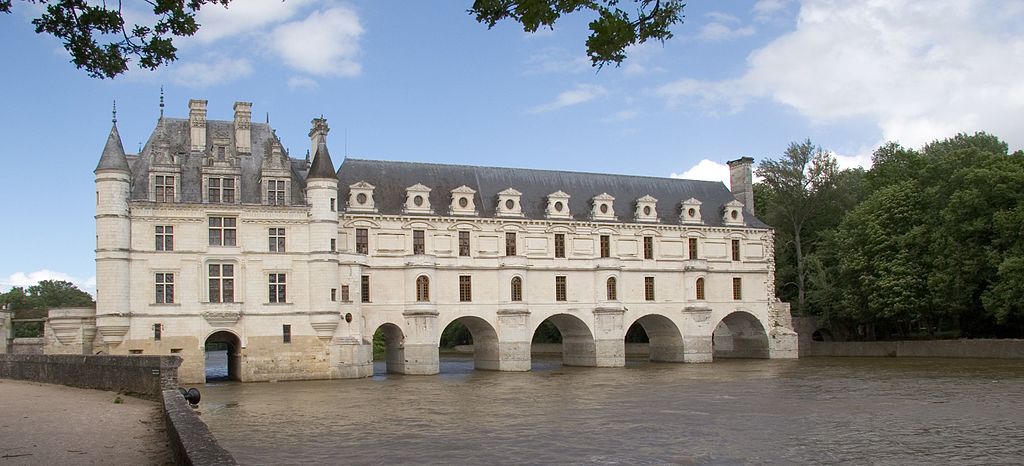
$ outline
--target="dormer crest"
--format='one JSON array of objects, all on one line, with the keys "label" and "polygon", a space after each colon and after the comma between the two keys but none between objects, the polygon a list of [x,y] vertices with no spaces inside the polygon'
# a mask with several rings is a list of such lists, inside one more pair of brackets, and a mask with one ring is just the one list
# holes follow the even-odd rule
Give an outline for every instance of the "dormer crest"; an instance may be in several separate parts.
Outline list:
[{"label": "dormer crest", "polygon": [[699,224],[703,223],[701,217],[701,201],[694,198],[690,198],[682,202],[680,210],[680,222],[684,224]]},{"label": "dormer crest", "polygon": [[607,193],[602,193],[592,198],[592,205],[591,218],[594,220],[607,220],[612,221],[616,220],[613,204],[615,199],[614,197]]},{"label": "dormer crest", "polygon": [[455,215],[477,215],[475,203],[474,199],[476,191],[466,185],[462,185],[452,190],[451,193],[450,214]]},{"label": "dormer crest", "polygon": [[405,213],[414,213],[431,214],[432,212],[429,196],[431,189],[423,184],[418,183],[414,185],[406,188],[407,196],[404,208]]},{"label": "dormer crest", "polygon": [[567,219],[571,218],[571,214],[568,203],[570,195],[560,190],[547,195],[547,201],[546,218],[563,218]]},{"label": "dormer crest", "polygon": [[347,211],[352,212],[376,212],[374,197],[374,186],[364,181],[360,181],[349,186],[350,190],[350,194],[347,207]]},{"label": "dormer crest", "polygon": [[723,224],[731,226],[741,226],[744,224],[743,211],[744,204],[736,199],[727,203],[723,207]]},{"label": "dormer crest", "polygon": [[634,216],[636,222],[657,222],[658,220],[656,208],[657,199],[649,195],[646,195],[636,200],[636,208]]},{"label": "dormer crest", "polygon": [[496,215],[500,217],[523,217],[521,202],[522,193],[510,187],[498,193],[498,197],[496,209]]}]

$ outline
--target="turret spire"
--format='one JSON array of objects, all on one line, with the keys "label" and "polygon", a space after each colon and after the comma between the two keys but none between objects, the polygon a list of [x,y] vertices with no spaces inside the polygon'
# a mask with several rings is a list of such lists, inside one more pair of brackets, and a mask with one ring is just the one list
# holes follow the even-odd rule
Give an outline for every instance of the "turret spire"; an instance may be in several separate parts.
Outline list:
[{"label": "turret spire", "polygon": [[116,127],[117,119],[117,113],[116,100],[117,99],[113,100],[112,115],[112,122]]},{"label": "turret spire", "polygon": [[130,170],[119,133],[116,126],[116,118],[115,116],[107,141],[95,171],[104,170],[117,170],[130,171]]},{"label": "turret spire", "polygon": [[318,145],[308,172],[307,179],[319,178],[336,179],[337,175],[327,147],[326,142],[321,140]]}]

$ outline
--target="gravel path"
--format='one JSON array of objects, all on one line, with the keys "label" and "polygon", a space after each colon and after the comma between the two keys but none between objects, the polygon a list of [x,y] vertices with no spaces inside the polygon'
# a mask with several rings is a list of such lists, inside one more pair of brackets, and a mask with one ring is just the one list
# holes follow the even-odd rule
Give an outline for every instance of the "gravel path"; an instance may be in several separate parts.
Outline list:
[{"label": "gravel path", "polygon": [[158,403],[104,391],[73,388],[59,385],[42,384],[16,380],[0,379],[0,466],[27,465],[157,465],[171,464],[171,454],[168,447]]}]

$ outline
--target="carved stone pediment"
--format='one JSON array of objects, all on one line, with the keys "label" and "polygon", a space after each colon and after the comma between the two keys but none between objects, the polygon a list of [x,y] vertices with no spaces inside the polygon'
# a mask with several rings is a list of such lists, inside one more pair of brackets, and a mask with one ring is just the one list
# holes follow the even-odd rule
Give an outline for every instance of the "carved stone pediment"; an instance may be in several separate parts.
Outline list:
[{"label": "carved stone pediment", "polygon": [[205,311],[201,313],[203,317],[212,327],[228,327],[237,323],[241,316],[241,311],[237,310],[217,310],[213,311]]}]

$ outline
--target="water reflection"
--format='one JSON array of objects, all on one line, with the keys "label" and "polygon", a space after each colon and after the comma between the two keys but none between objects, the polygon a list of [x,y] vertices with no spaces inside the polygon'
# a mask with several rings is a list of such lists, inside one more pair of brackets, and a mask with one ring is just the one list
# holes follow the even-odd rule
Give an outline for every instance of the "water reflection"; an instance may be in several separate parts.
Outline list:
[{"label": "water reflection", "polygon": [[557,358],[535,360],[532,373],[474,372],[472,356],[444,358],[439,376],[406,376],[383,373],[383,365],[371,379],[251,384],[223,383],[204,388],[203,417],[220,441],[244,464],[394,464],[398,463],[493,464],[836,463],[1015,463],[1024,459],[1024,369],[1019,361],[975,360],[875,359],[736,360],[697,365],[628,361],[626,368],[610,369],[562,367]]}]

